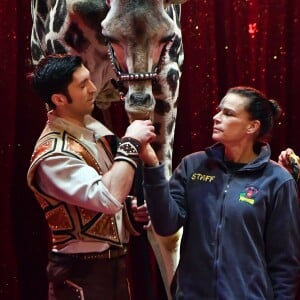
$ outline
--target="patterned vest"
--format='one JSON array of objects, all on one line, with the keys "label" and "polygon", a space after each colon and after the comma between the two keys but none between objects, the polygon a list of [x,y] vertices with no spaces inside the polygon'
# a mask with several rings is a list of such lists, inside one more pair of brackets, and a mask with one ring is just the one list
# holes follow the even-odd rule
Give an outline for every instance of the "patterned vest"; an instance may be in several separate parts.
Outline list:
[{"label": "patterned vest", "polygon": [[[99,164],[87,148],[77,139],[64,131],[65,132],[50,132],[41,137],[38,141],[31,159],[31,164],[28,173],[28,183],[44,212],[46,219],[51,230],[53,248],[57,249],[61,249],[74,240],[87,241],[97,241],[107,243],[118,246],[122,245],[118,232],[114,215],[107,215],[100,212],[96,212],[60,201],[48,196],[41,191],[35,183],[34,176],[36,168],[42,160],[57,153],[66,153],[86,162],[90,166],[97,170],[98,174],[102,174]],[[140,233],[134,229],[129,217],[125,204],[122,211],[123,219],[126,229],[133,235],[140,235]],[[111,156],[110,148],[105,138],[101,138],[101,142],[107,153]]]}]

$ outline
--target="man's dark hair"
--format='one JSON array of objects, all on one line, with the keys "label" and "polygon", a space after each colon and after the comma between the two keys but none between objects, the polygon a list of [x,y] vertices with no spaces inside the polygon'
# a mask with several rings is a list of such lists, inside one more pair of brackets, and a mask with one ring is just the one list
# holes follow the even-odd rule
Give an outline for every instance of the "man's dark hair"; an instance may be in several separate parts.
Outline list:
[{"label": "man's dark hair", "polygon": [[51,96],[56,93],[61,93],[65,95],[69,98],[68,89],[68,85],[71,83],[73,74],[83,63],[81,57],[65,54],[59,54],[55,55],[50,55],[42,59],[38,64],[35,69],[28,77],[31,81],[33,88],[40,97],[48,104],[50,108],[55,108],[55,106],[51,100]]}]

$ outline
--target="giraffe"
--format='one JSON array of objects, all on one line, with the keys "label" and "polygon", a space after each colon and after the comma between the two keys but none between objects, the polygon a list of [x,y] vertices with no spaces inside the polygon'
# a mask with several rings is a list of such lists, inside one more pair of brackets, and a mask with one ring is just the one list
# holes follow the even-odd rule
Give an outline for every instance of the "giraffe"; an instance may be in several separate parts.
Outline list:
[{"label": "giraffe", "polygon": [[[112,102],[123,100],[129,120],[151,118],[155,126],[157,137],[152,144],[160,161],[164,161],[166,176],[170,177],[172,170],[172,154],[181,68],[183,63],[183,49],[180,24],[181,6],[186,0],[31,0],[31,10],[33,23],[31,37],[31,48],[33,65],[46,55],[56,53],[66,53],[80,55],[91,73],[91,77],[97,88],[96,104],[104,113]],[[169,237],[159,237],[150,226],[147,232],[149,241],[154,251],[169,299],[169,287],[179,259],[179,247],[181,236],[181,231]]]}]

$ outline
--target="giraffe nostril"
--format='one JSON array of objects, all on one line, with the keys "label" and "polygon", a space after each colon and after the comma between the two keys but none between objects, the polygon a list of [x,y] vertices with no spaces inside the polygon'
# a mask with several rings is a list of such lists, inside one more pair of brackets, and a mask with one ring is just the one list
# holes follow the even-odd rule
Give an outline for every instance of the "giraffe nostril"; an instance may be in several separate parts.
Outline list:
[{"label": "giraffe nostril", "polygon": [[133,93],[129,96],[128,103],[131,106],[143,106],[148,107],[152,105],[154,101],[154,99],[150,94],[146,93],[147,94],[141,93]]}]

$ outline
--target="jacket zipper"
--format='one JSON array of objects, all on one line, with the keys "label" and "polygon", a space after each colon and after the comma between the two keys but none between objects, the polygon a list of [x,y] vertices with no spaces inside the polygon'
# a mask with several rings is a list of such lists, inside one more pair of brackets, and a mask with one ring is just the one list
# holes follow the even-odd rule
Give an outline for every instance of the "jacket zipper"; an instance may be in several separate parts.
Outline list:
[{"label": "jacket zipper", "polygon": [[220,248],[220,240],[223,223],[224,216],[225,200],[229,188],[229,184],[233,176],[232,174],[229,174],[227,181],[226,185],[225,183],[225,188],[223,193],[221,206],[219,216],[217,227],[216,238],[216,245],[215,264],[215,282],[216,280],[215,289],[215,299],[218,299],[217,289],[218,275],[219,264]]}]

